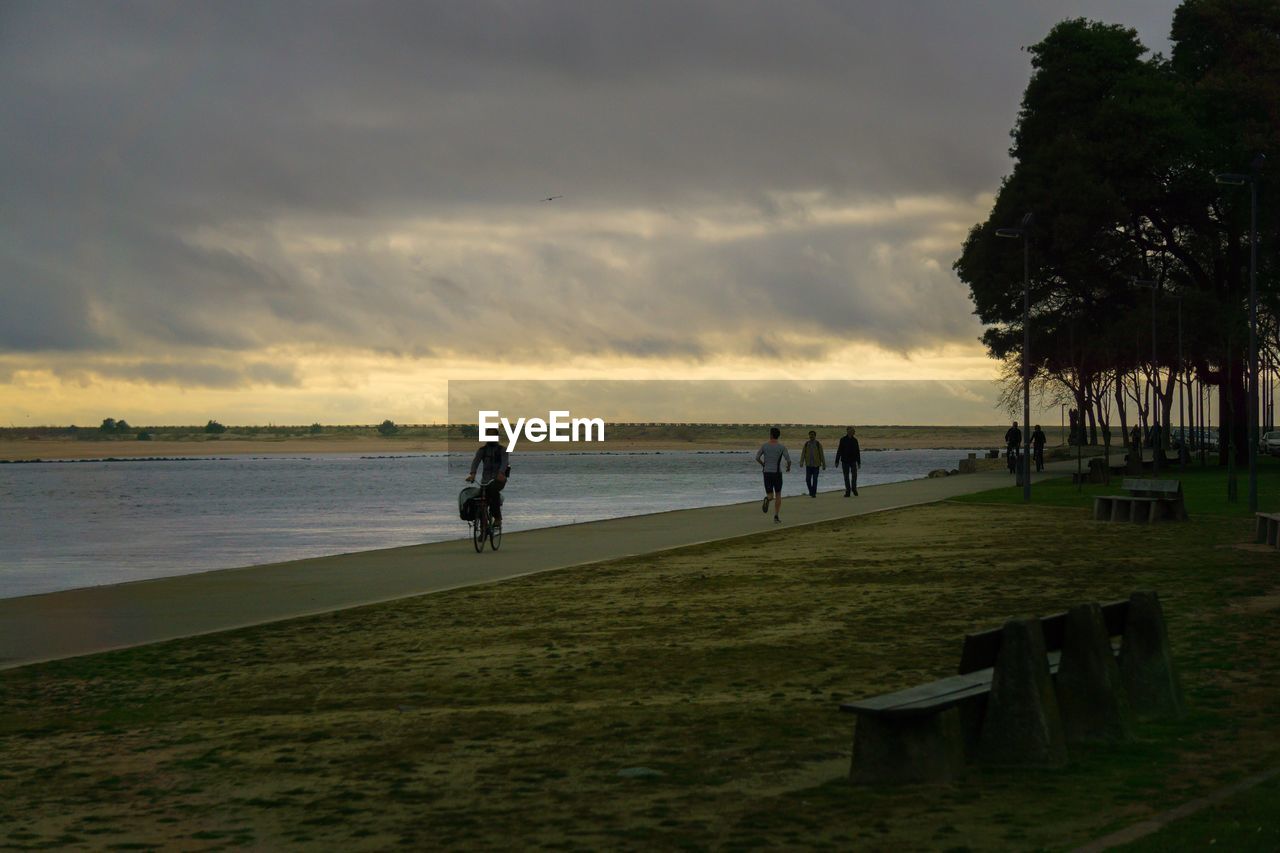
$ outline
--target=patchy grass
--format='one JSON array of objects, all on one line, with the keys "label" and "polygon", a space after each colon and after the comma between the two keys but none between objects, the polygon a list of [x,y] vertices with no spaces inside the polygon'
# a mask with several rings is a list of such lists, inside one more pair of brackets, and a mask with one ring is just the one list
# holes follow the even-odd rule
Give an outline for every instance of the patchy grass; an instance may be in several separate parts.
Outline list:
[{"label": "patchy grass", "polygon": [[1257,787],[1239,794],[1180,821],[1176,821],[1153,835],[1116,849],[1132,853],[1175,853],[1213,849],[1243,853],[1247,851],[1274,851],[1280,848],[1280,779],[1272,779]]},{"label": "patchy grass", "polygon": [[[1189,463],[1186,469],[1180,470],[1176,465],[1161,472],[1159,479],[1181,480],[1188,514],[1242,517],[1253,517],[1248,508],[1248,467],[1237,468],[1238,500],[1232,503],[1227,500],[1227,474],[1224,468]],[[1126,494],[1122,489],[1123,475],[1113,477],[1110,485],[1085,484],[1077,486],[1067,477],[1035,482],[1032,489],[1032,505],[1091,509],[1095,495]],[[1280,512],[1280,460],[1262,456],[1259,460],[1258,492],[1260,512]],[[959,497],[955,501],[979,504],[1023,504],[1022,488],[1013,485]]]},{"label": "patchy grass", "polygon": [[[1280,642],[1272,627],[1280,605],[1280,554],[1233,546],[1251,536],[1247,520],[1199,513],[1189,524],[1147,528],[1093,524],[1081,509],[946,503],[637,557],[365,608],[0,673],[0,843],[17,847],[81,844],[180,847],[433,847],[598,849],[602,847],[1059,848],[1087,840],[1279,762]],[[1124,596],[1138,587],[1160,590],[1193,714],[1178,724],[1143,727],[1139,741],[1121,748],[1078,752],[1061,772],[977,771],[955,788],[856,789],[846,782],[853,722],[836,710],[841,699],[896,689],[954,672],[963,634],[1015,615]],[[618,776],[639,766],[662,775]]]}]

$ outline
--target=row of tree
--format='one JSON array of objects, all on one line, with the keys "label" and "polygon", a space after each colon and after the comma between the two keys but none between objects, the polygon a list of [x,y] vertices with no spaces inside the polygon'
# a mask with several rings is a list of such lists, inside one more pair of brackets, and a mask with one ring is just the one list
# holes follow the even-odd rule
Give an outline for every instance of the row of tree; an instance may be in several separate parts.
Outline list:
[{"label": "row of tree", "polygon": [[[134,430],[125,419],[105,418],[99,428],[100,432],[110,434],[123,434]],[[388,436],[394,435],[399,432],[399,428],[392,420],[388,419],[380,423],[376,428],[381,435]],[[215,420],[210,419],[202,430],[207,434],[221,434],[227,432],[227,427]],[[317,435],[323,433],[324,428],[320,423],[313,423],[309,429],[310,434]]]},{"label": "row of tree", "polygon": [[1013,172],[1003,181],[988,219],[972,229],[954,268],[970,289],[989,354],[1005,362],[1005,376],[1020,394],[1024,259],[1019,246],[995,233],[1033,214],[1023,233],[1029,248],[1031,371],[1038,391],[1074,405],[1094,442],[1109,433],[1114,413],[1125,436],[1130,422],[1170,424],[1180,380],[1215,388],[1224,462],[1229,443],[1242,455],[1247,449],[1248,309],[1251,206],[1249,188],[1219,184],[1214,176],[1226,172],[1252,175],[1258,191],[1258,246],[1259,340],[1266,359],[1275,364],[1280,297],[1274,282],[1279,218],[1269,200],[1268,164],[1280,160],[1280,4],[1273,0],[1184,0],[1172,18],[1172,56],[1150,55],[1133,29],[1079,19],[1062,22],[1030,49],[1033,70],[1012,135]]}]

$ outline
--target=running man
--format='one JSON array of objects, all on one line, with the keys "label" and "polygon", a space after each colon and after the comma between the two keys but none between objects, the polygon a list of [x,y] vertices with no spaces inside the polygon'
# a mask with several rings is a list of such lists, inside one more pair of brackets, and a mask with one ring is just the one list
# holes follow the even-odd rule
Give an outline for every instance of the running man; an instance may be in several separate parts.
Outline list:
[{"label": "running man", "polygon": [[774,523],[780,523],[779,513],[782,500],[782,463],[785,459],[787,473],[791,468],[791,462],[787,448],[779,442],[780,430],[775,427],[770,429],[770,439],[760,449],[755,459],[762,467],[764,471],[763,476],[766,495],[762,505],[762,512],[768,513],[770,501],[774,501]]},{"label": "running man", "polygon": [[819,471],[826,468],[825,456],[822,445],[817,439],[817,432],[810,430],[809,437],[802,450],[801,464],[806,469],[806,487],[811,498],[816,498],[818,487]]}]

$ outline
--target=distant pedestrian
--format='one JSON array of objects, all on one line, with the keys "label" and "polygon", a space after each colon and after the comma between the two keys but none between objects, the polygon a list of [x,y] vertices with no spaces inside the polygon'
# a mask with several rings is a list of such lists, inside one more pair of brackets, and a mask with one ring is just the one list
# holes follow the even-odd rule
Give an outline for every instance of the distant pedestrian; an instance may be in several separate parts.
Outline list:
[{"label": "distant pedestrian", "polygon": [[801,463],[806,469],[806,486],[811,498],[816,498],[818,486],[819,471],[826,468],[825,456],[822,445],[817,439],[816,431],[810,430],[809,438],[802,450]]},{"label": "distant pedestrian", "polygon": [[1005,433],[1006,453],[1010,473],[1015,473],[1018,469],[1018,464],[1020,452],[1020,448],[1022,444],[1022,433],[1018,426],[1018,421],[1013,421],[1012,427]]},{"label": "distant pedestrian", "polygon": [[861,463],[859,442],[855,436],[855,427],[849,426],[846,431],[846,435],[840,439],[834,464],[840,468],[843,474],[845,486],[844,497],[858,496],[857,484],[858,472]]},{"label": "distant pedestrian", "polygon": [[1044,465],[1044,449],[1047,438],[1040,425],[1037,424],[1034,429],[1031,438],[1034,459],[1037,472],[1042,472]]},{"label": "distant pedestrian", "polygon": [[780,510],[782,499],[782,466],[784,459],[787,473],[791,468],[791,461],[787,448],[779,442],[780,430],[775,427],[770,429],[770,438],[760,449],[755,459],[763,468],[763,476],[766,495],[761,510],[767,514],[771,500],[774,503],[774,523],[780,523]]}]

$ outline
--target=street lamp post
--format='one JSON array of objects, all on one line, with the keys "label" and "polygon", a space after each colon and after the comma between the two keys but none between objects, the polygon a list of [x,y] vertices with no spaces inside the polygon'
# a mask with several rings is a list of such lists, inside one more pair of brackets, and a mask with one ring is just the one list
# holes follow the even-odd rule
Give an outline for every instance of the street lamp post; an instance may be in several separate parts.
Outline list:
[{"label": "street lamp post", "polygon": [[1178,453],[1180,470],[1185,471],[1186,463],[1189,452],[1187,447],[1188,435],[1187,416],[1184,391],[1185,368],[1183,358],[1182,317],[1182,295],[1177,295],[1178,360],[1177,369],[1179,396],[1179,426],[1180,432]]},{"label": "street lamp post", "polygon": [[1023,425],[1024,445],[1021,464],[1024,503],[1029,503],[1031,499],[1030,473],[1031,431],[1029,407],[1030,354],[1029,321],[1029,248],[1028,229],[1034,217],[1028,212],[1023,218],[1018,228],[998,228],[995,233],[999,237],[1023,240],[1024,254],[1023,321],[1024,338],[1022,356],[1022,371],[1024,406],[1024,416]]},{"label": "street lamp post", "polygon": [[1257,318],[1256,272],[1257,226],[1257,188],[1260,170],[1266,156],[1259,153],[1252,161],[1250,174],[1230,173],[1220,173],[1215,176],[1216,182],[1225,185],[1250,187],[1251,207],[1249,324],[1249,383],[1248,396],[1249,437],[1248,444],[1249,480],[1249,510],[1256,513],[1258,507],[1257,492],[1258,412],[1258,358],[1256,334]]}]

